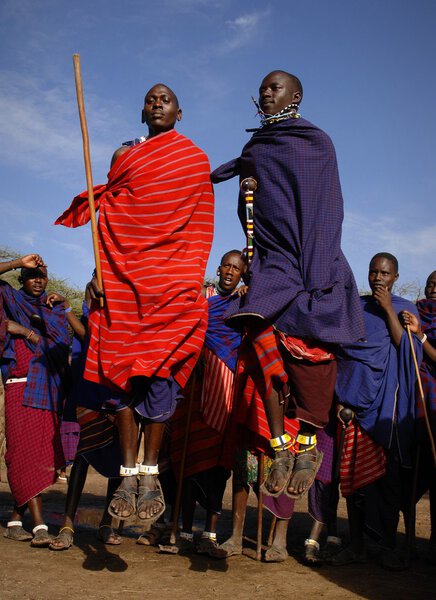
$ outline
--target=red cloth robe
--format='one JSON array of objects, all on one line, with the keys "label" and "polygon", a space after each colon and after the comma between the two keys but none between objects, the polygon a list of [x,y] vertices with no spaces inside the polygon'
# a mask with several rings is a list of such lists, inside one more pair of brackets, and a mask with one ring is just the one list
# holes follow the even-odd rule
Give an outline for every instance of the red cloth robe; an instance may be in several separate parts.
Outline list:
[{"label": "red cloth robe", "polygon": [[[146,376],[173,377],[183,388],[200,354],[207,325],[207,302],[201,291],[213,235],[213,192],[209,177],[210,169],[207,156],[187,138],[173,130],[151,138],[133,147],[118,158],[109,172],[107,185],[96,187],[94,191],[99,215],[98,232],[105,299],[105,308],[93,307],[89,322],[91,337],[84,378],[130,392],[130,378],[139,375]],[[71,206],[55,223],[75,227],[88,223],[90,217],[86,191],[74,199]]]}]

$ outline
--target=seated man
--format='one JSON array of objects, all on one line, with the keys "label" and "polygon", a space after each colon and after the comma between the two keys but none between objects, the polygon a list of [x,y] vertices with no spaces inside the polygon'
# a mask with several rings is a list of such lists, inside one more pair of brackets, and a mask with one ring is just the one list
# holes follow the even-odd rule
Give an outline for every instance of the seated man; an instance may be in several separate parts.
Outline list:
[{"label": "seated man", "polygon": [[[368,279],[372,294],[361,298],[367,333],[367,341],[342,346],[338,355],[338,373],[336,391],[340,408],[349,407],[354,413],[354,421],[346,427],[340,473],[342,495],[346,497],[351,539],[351,545],[331,559],[331,564],[342,565],[365,560],[364,531],[370,533],[379,543],[381,549],[380,562],[386,568],[399,569],[403,566],[393,553],[396,543],[396,534],[400,508],[404,508],[403,487],[404,475],[402,468],[411,466],[411,453],[415,421],[415,385],[416,379],[411,344],[400,320],[403,310],[417,316],[416,307],[409,301],[391,294],[392,288],[398,277],[398,261],[392,254],[382,252],[375,255],[370,262]],[[419,361],[423,357],[418,322],[412,325],[414,349]]]},{"label": "seated man", "polygon": [[[158,479],[158,457],[166,422],[174,412],[177,402],[202,349],[207,323],[207,303],[201,291],[213,234],[213,197],[207,156],[187,138],[177,133],[173,126],[183,117],[176,94],[164,84],[156,84],[146,93],[142,117],[148,128],[148,139],[139,139],[117,150],[113,157],[107,185],[95,188],[96,207],[100,210],[98,231],[105,300],[103,308],[92,307],[89,321],[90,341],[84,378],[128,394],[127,403],[118,410],[117,417],[123,461],[120,471],[122,481],[109,507],[110,515],[124,520],[135,514],[150,525],[165,511],[165,502]],[[68,226],[83,225],[90,219],[86,192],[75,199],[72,205],[56,222]],[[143,464],[137,464],[138,421],[144,425],[145,443]]]}]

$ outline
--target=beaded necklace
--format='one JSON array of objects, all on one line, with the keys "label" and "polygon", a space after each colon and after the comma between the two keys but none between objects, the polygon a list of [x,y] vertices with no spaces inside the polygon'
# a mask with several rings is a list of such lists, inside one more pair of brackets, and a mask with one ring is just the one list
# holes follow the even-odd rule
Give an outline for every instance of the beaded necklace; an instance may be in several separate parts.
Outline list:
[{"label": "beaded necklace", "polygon": [[[260,117],[261,123],[261,128],[262,128],[271,123],[275,123],[290,118],[300,118],[301,115],[297,112],[298,110],[298,104],[294,103],[289,104],[280,111],[272,115],[266,115],[262,110],[257,102],[253,96],[252,99],[257,109],[257,113]],[[252,131],[251,129],[246,131]]]}]

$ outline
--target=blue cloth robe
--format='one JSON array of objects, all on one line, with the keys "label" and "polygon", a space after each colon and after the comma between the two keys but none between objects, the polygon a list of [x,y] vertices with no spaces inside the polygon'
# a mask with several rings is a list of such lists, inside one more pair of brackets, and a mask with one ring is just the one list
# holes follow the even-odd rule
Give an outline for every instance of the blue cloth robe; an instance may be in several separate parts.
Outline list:
[{"label": "blue cloth robe", "polygon": [[[3,317],[14,321],[31,330],[35,330],[41,338],[36,344],[29,340],[24,339],[24,343],[34,354],[30,363],[26,387],[23,399],[23,405],[62,413],[63,404],[65,397],[65,377],[68,367],[68,357],[70,340],[64,306],[62,303],[49,307],[46,303],[47,296],[45,292],[39,297],[30,296],[23,289],[17,290],[11,287],[7,282],[0,280],[0,292],[3,302],[3,313],[0,317],[0,321]],[[1,370],[4,381],[8,378],[10,371],[15,367],[15,346],[14,337],[7,333],[5,338],[1,361]],[[41,319],[41,327],[31,320],[35,314]]]},{"label": "blue cloth robe", "polygon": [[[254,223],[255,251],[252,264],[249,290],[236,309],[229,311],[228,315],[258,314],[270,321],[279,330],[290,335],[315,339],[331,343],[348,343],[365,337],[363,320],[358,293],[352,272],[340,248],[343,216],[343,203],[334,148],[330,139],[323,131],[304,119],[291,118],[265,127],[256,132],[245,146],[240,157],[216,169],[211,176],[213,182],[218,183],[239,175],[240,179],[253,176],[259,184],[254,195]],[[245,228],[245,201],[240,193],[238,215]]]},{"label": "blue cloth robe", "polygon": [[241,342],[241,333],[236,331],[224,322],[223,316],[229,306],[238,302],[238,295],[218,295],[208,297],[208,326],[205,338],[205,346],[217,355],[220,360],[224,362],[228,368],[235,372],[236,366],[238,349]]},{"label": "blue cloth robe", "polygon": [[[408,334],[404,332],[398,349],[394,344],[390,336],[383,311],[372,296],[363,296],[361,300],[368,340],[340,347],[337,356],[338,371],[337,376],[336,391],[338,402],[352,408],[360,425],[372,438],[376,442],[386,449],[390,449],[394,441],[394,434],[396,430],[398,449],[402,466],[411,466],[410,452],[414,434],[416,374]],[[405,309],[418,316],[416,305],[405,299],[392,295],[392,303],[397,315]],[[412,336],[418,364],[422,361],[422,344],[416,336]]]}]

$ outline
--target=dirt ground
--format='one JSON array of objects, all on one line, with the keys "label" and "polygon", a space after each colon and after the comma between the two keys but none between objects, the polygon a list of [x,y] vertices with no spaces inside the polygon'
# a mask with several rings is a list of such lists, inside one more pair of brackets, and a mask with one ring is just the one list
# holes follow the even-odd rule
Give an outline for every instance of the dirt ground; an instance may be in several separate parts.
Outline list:
[{"label": "dirt ground", "polygon": [[[244,555],[221,561],[198,555],[188,557],[158,554],[155,548],[136,545],[136,538],[141,531],[141,525],[134,521],[127,521],[123,531],[123,543],[119,546],[106,547],[95,539],[95,529],[102,511],[106,481],[93,472],[88,477],[78,514],[74,546],[67,551],[61,552],[30,548],[28,543],[13,542],[4,538],[3,534],[11,507],[11,498],[3,464],[0,488],[0,599],[30,599],[28,600],[75,598],[97,599],[132,598],[192,600],[272,598],[270,600],[287,600],[293,598],[314,598],[333,599],[363,598],[375,600],[429,599],[436,597],[436,568],[428,565],[422,560],[416,559],[408,571],[397,573],[388,572],[380,568],[372,555],[367,564],[342,567],[323,566],[317,569],[306,568],[299,560],[302,545],[310,530],[310,520],[305,511],[305,502],[300,503],[289,530],[288,541],[289,558],[285,563],[273,564],[254,561],[253,544],[247,541]],[[57,483],[44,493],[44,510],[50,533],[55,534],[61,522],[67,484]],[[420,557],[424,556],[429,532],[428,499],[424,498],[418,505],[417,532],[417,547]],[[220,529],[221,541],[227,537],[231,529],[230,490],[228,486]],[[253,539],[256,529],[256,511],[253,497],[247,513],[246,534]],[[345,506],[341,500],[340,509],[340,533],[346,536]],[[195,529],[200,532],[204,515],[199,509]],[[264,539],[269,531],[269,518],[264,516]],[[30,530],[30,522],[25,520],[24,525]],[[405,535],[400,532],[400,544]]]}]

